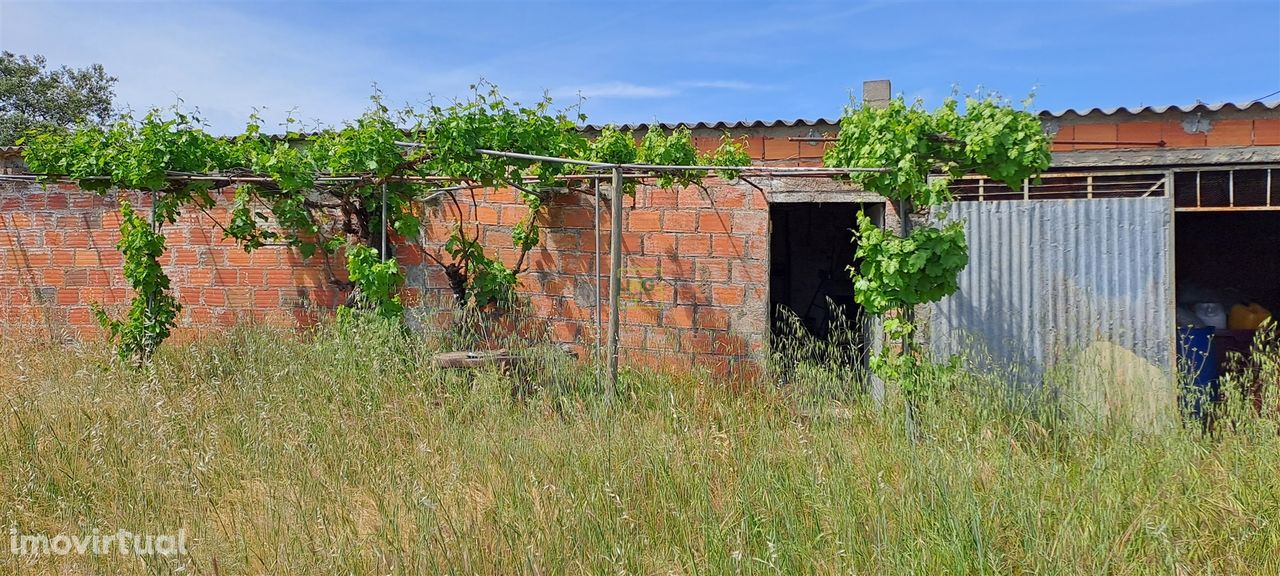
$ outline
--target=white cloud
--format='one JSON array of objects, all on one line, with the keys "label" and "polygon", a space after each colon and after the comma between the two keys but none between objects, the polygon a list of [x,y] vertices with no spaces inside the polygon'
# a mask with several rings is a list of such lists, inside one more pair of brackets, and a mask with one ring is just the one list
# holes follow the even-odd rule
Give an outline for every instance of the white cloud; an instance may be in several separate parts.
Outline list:
[{"label": "white cloud", "polygon": [[229,3],[165,5],[115,2],[70,4],[0,3],[0,48],[21,53],[46,55],[51,63],[78,66],[101,62],[108,73],[117,77],[116,105],[136,111],[172,105],[182,98],[184,107],[196,107],[215,132],[238,132],[254,109],[261,107],[268,129],[275,129],[291,110],[306,123],[333,124],[359,115],[367,106],[373,82],[379,81],[389,104],[424,99],[431,90],[451,94],[481,76],[476,72],[440,66],[437,74],[404,74],[400,56],[378,47],[355,30],[314,30],[273,16],[241,12],[248,5]]},{"label": "white cloud", "polygon": [[709,89],[739,91],[759,91],[772,89],[772,86],[752,83],[734,80],[702,80],[698,81],[688,81],[681,84],[690,88],[701,89]]},{"label": "white cloud", "polygon": [[603,83],[566,87],[552,91],[552,95],[558,97],[568,97],[580,95],[586,98],[611,99],[646,99],[671,97],[678,94],[679,90],[673,87],[667,86],[642,85],[626,82],[608,82]]},{"label": "white cloud", "polygon": [[580,96],[592,99],[657,99],[674,97],[691,90],[758,91],[774,89],[772,86],[756,84],[734,80],[700,80],[696,81],[684,81],[663,85],[648,85],[619,81],[598,83],[564,87],[551,91],[552,96],[559,98]]},{"label": "white cloud", "polygon": [[[83,66],[100,62],[110,74],[118,77],[115,104],[138,112],[172,105],[182,98],[184,108],[197,108],[216,133],[237,133],[256,108],[273,132],[290,112],[309,125],[332,124],[356,117],[365,109],[375,80],[391,107],[407,102],[420,106],[431,97],[440,104],[466,94],[468,86],[483,78],[497,83],[506,95],[526,102],[540,97],[548,87],[555,98],[569,104],[580,95],[591,100],[590,109],[619,113],[668,114],[702,98],[780,88],[735,79],[736,72],[705,78],[658,54],[638,68],[627,63],[635,48],[630,40],[607,36],[567,39],[553,35],[518,39],[518,48],[509,42],[529,8],[521,4],[502,5],[503,41],[471,43],[476,37],[463,26],[478,8],[381,4],[318,5],[302,2],[16,2],[0,0],[0,49],[29,54],[44,54],[53,65]],[[633,71],[634,76],[615,77],[583,74],[605,64]],[[419,13],[442,17],[448,24],[443,31],[419,18],[408,16]],[[706,51],[683,46],[678,53],[681,58]]]}]

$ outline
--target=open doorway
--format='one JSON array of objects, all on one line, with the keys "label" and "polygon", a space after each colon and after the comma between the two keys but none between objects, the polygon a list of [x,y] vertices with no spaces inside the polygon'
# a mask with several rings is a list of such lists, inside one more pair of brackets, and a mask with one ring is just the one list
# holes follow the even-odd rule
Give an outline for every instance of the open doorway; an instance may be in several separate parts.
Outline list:
[{"label": "open doorway", "polygon": [[[1223,210],[1219,211],[1181,211],[1175,215],[1175,240],[1177,343],[1180,370],[1191,376],[1189,385],[1194,394],[1184,393],[1184,409],[1203,418],[1202,399],[1220,399],[1219,377],[1250,364],[1256,335],[1262,321],[1270,315],[1280,313],[1280,250],[1280,210]],[[1240,391],[1251,398],[1260,407],[1263,395],[1259,380]]]},{"label": "open doorway", "polygon": [[1175,224],[1175,257],[1178,299],[1181,304],[1194,304],[1196,298],[1211,298],[1229,308],[1232,304],[1253,302],[1273,311],[1280,310],[1280,250],[1280,211],[1223,211],[1219,212],[1177,212]]},{"label": "open doorway", "polygon": [[794,336],[798,323],[809,336],[825,343],[839,337],[847,355],[843,361],[865,364],[867,332],[861,309],[854,300],[854,286],[847,268],[855,262],[856,245],[853,231],[858,211],[864,211],[875,221],[881,221],[882,205],[851,203],[775,203],[770,206],[770,303],[772,334],[775,340],[783,336]]}]

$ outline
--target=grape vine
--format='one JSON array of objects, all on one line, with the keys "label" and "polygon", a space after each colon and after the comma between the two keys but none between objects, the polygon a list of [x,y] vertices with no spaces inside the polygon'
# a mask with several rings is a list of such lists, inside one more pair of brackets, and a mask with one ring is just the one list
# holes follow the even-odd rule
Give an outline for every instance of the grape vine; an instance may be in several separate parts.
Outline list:
[{"label": "grape vine", "polygon": [[93,307],[93,312],[100,325],[106,330],[110,341],[114,343],[120,360],[137,365],[148,360],[161,343],[169,336],[181,307],[168,291],[170,286],[169,278],[164,274],[158,259],[165,249],[165,239],[150,222],[136,212],[128,201],[121,201],[120,208],[122,222],[120,228],[121,237],[117,245],[123,256],[125,278],[136,293],[127,316],[122,320],[113,319],[97,303]]},{"label": "grape vine", "polygon": [[[537,219],[552,194],[573,190],[580,166],[480,154],[481,149],[518,152],[549,157],[593,159],[611,163],[691,164],[697,159],[713,165],[741,165],[749,162],[742,144],[727,139],[714,155],[699,159],[687,130],[651,130],[638,145],[632,135],[610,127],[591,142],[577,128],[585,118],[573,108],[556,110],[550,97],[525,106],[502,95],[492,84],[474,84],[471,96],[446,106],[391,110],[376,92],[367,113],[340,126],[307,133],[296,119],[286,120],[284,134],[268,135],[259,116],[252,116],[241,134],[227,138],[209,134],[198,116],[177,110],[154,110],[138,119],[127,116],[107,127],[86,125],[73,129],[47,128],[29,132],[22,141],[28,170],[45,178],[75,180],[83,189],[100,193],[115,189],[147,191],[156,199],[156,229],[190,209],[210,215],[221,190],[235,189],[225,222],[213,219],[222,232],[249,252],[267,246],[292,247],[304,257],[323,256],[332,283],[352,292],[347,305],[381,316],[399,317],[404,309],[394,294],[404,278],[392,253],[380,254],[383,231],[416,240],[421,228],[416,206],[430,197],[457,220],[449,239],[426,256],[444,271],[459,306],[498,307],[511,302],[519,274],[527,269],[526,256],[542,239]],[[480,225],[469,223],[459,196],[495,186],[516,188],[529,212],[512,227],[512,241],[519,253],[512,267],[490,255],[480,243]],[[164,308],[172,299],[167,278],[158,264],[146,268],[153,277],[146,286],[135,285],[134,306],[140,323],[165,320],[163,331],[154,326],[128,354],[147,356],[171,329],[177,311]],[[659,185],[700,183],[704,172],[656,172]],[[121,340],[139,330],[132,312],[127,322],[107,326]],[[329,265],[329,256],[346,252],[346,278],[340,278]],[[163,236],[157,233],[145,254],[163,254]],[[624,192],[634,191],[635,182],[627,181]],[[128,223],[138,217],[129,211]]]},{"label": "grape vine", "polygon": [[[947,98],[939,108],[928,112],[919,100],[909,104],[900,96],[881,107],[857,105],[845,109],[836,143],[824,154],[825,165],[848,167],[892,167],[893,171],[878,173],[852,173],[848,177],[864,189],[897,202],[903,220],[917,210],[926,210],[952,200],[949,187],[956,178],[971,173],[984,175],[1014,187],[1050,167],[1049,139],[1036,115],[1026,111],[1030,97],[1019,110],[996,94],[965,98],[963,108],[957,98]],[[894,314],[884,320],[886,336],[906,342],[912,332],[911,309],[916,305],[939,300],[957,290],[957,275],[967,265],[968,253],[963,230],[958,222],[940,228],[925,226],[912,229],[905,237],[894,231],[877,227],[863,214],[858,215],[858,265],[848,268],[855,282],[855,299],[866,311],[878,315]],[[896,355],[891,349],[872,360],[879,370],[899,377],[915,363],[915,357]]]}]

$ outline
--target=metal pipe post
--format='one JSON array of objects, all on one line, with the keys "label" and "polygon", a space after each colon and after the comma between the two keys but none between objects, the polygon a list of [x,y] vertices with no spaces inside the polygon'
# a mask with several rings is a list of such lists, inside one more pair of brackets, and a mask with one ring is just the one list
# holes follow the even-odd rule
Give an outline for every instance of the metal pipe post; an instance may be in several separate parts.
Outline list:
[{"label": "metal pipe post", "polygon": [[594,224],[594,283],[593,292],[595,296],[595,348],[593,360],[597,385],[602,381],[600,368],[603,354],[603,335],[601,282],[600,215],[600,180],[596,179],[593,184]]},{"label": "metal pipe post", "polygon": [[380,252],[381,258],[384,263],[387,259],[387,186],[384,181],[381,188],[381,234],[381,248]]},{"label": "metal pipe post", "polygon": [[619,166],[613,170],[613,188],[611,192],[611,239],[610,302],[609,335],[608,339],[609,351],[609,385],[606,391],[606,400],[612,403],[617,393],[618,381],[619,320],[622,265],[623,183],[623,168]]},{"label": "metal pipe post", "polygon": [[[913,207],[911,200],[907,197],[898,202],[897,209],[900,220],[900,234],[902,238],[907,238],[910,234],[912,230],[911,214]],[[903,337],[901,342],[903,355],[909,355],[911,352],[912,338],[911,334]],[[903,320],[909,323],[913,323],[915,319],[914,308],[910,306],[902,308]]]}]

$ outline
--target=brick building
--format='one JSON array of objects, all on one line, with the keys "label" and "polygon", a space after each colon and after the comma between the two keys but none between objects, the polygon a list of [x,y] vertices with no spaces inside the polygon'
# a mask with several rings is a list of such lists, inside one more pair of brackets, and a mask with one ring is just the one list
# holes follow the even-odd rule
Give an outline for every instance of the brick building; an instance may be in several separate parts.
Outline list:
[{"label": "brick building", "polygon": [[[825,300],[852,304],[852,287],[843,268],[853,260],[849,229],[859,209],[893,227],[897,216],[882,198],[823,178],[762,178],[727,183],[713,178],[703,188],[662,189],[642,186],[626,203],[622,244],[624,281],[620,336],[625,363],[672,366],[759,357],[770,335],[772,309],[787,305],[818,332],[828,319]],[[975,180],[957,186],[959,204],[999,206],[1001,202],[1066,202],[1076,199],[1166,198],[1178,216],[1227,215],[1261,231],[1274,215],[1270,180],[1280,178],[1280,105],[1252,103],[1041,113],[1046,129],[1054,135],[1054,166],[1049,177],[1016,191]],[[116,248],[118,218],[115,200],[69,187],[0,183],[0,326],[7,330],[67,337],[97,333],[89,304],[122,305],[129,297]],[[222,237],[210,217],[225,220],[225,212],[188,212],[167,232],[169,247],[164,263],[183,308],[179,331],[251,321],[306,325],[342,301],[320,259],[308,261],[286,249],[264,248],[249,255]],[[608,202],[596,209],[591,195],[561,193],[546,213],[544,242],[530,254],[531,268],[522,278],[521,291],[557,341],[591,346],[597,339],[597,288],[608,285]],[[782,165],[820,165],[825,143],[789,139],[836,134],[835,120],[690,124],[698,146],[713,146],[723,131],[746,139],[754,162]],[[396,238],[395,252],[410,278],[404,296],[411,305],[425,307],[448,299],[447,282],[422,251],[438,249],[454,219],[429,206],[420,238]],[[484,244],[510,264],[517,255],[508,232],[525,210],[511,190],[476,191],[476,208],[464,205],[464,218],[480,227]],[[1280,258],[1268,258],[1266,275],[1248,282],[1280,286]],[[7,170],[19,166],[18,149],[1,150]],[[888,95],[887,83],[868,86],[867,95]],[[1229,177],[1227,197],[1218,198],[1222,173]],[[1179,220],[1178,226],[1235,226]],[[987,248],[970,235],[978,254]],[[597,244],[602,277],[596,278]]]}]

